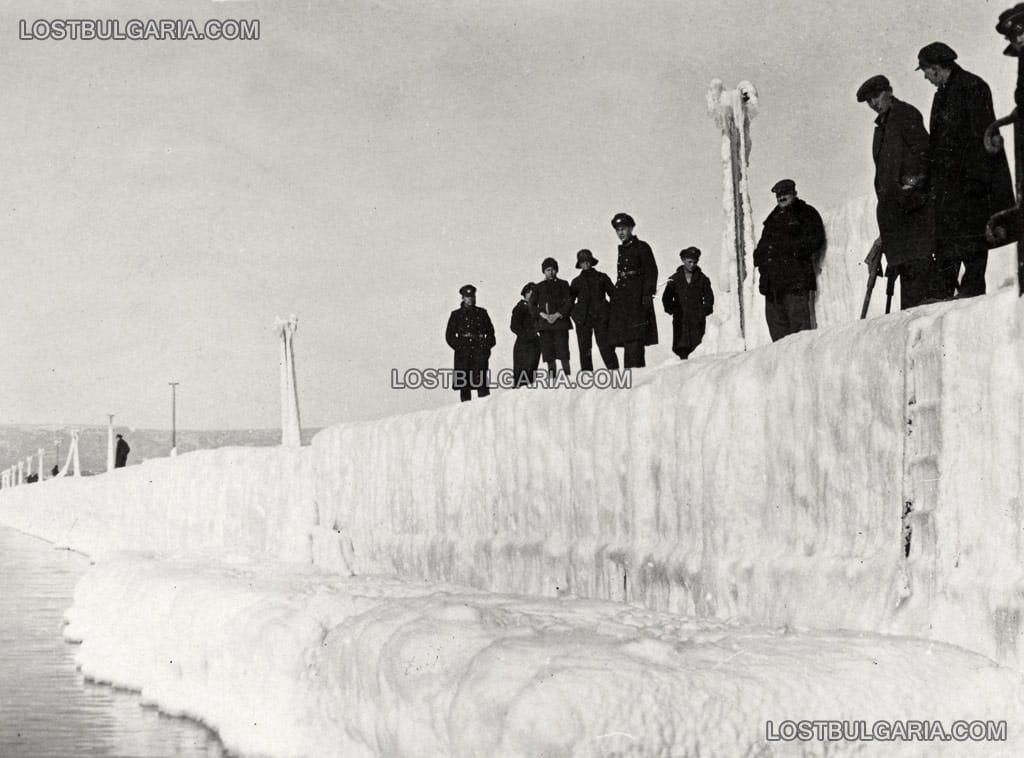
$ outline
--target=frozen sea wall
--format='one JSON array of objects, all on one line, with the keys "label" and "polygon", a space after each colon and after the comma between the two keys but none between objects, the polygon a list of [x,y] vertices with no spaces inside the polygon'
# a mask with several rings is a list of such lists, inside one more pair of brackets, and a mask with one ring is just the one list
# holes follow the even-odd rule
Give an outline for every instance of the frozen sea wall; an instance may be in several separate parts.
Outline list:
[{"label": "frozen sea wall", "polygon": [[[849,321],[742,354],[718,355],[637,371],[630,390],[521,390],[439,410],[327,429],[303,450],[234,449],[190,454],[79,481],[64,479],[0,491],[0,521],[89,552],[122,547],[174,552],[211,549],[311,563],[359,575],[381,573],[527,595],[571,595],[616,600],[704,618],[738,618],[766,624],[897,632],[953,642],[1019,666],[1022,583],[1021,511],[1024,342],[1021,338],[1022,303],[1008,291],[969,301],[929,306],[864,322]],[[910,528],[910,555],[905,555],[904,527]]]}]

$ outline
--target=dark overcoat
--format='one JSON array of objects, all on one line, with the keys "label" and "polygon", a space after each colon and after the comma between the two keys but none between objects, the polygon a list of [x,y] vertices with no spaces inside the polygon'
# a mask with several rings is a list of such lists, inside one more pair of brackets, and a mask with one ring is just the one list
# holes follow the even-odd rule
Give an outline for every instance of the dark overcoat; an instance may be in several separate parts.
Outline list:
[{"label": "dark overcoat", "polygon": [[609,315],[609,301],[614,291],[614,285],[608,275],[593,268],[582,272],[572,280],[570,287],[574,303],[572,313],[572,319],[577,326],[603,326],[607,323]]},{"label": "dark overcoat", "polygon": [[533,379],[533,373],[538,367],[541,355],[539,336],[537,332],[535,317],[527,303],[521,300],[513,309],[510,321],[510,329],[517,336],[513,348],[513,374],[517,378],[527,371],[528,381]]},{"label": "dark overcoat", "polygon": [[707,316],[712,315],[714,304],[714,296],[710,280],[701,270],[699,266],[695,266],[692,274],[691,281],[687,282],[684,266],[680,266],[666,284],[662,299],[664,310],[673,317],[673,338],[672,349],[677,355],[686,356],[700,344],[705,333]]},{"label": "dark overcoat", "polygon": [[983,140],[985,130],[995,119],[991,90],[983,80],[954,63],[948,81],[938,88],[933,101],[930,119],[930,140],[931,184],[935,207],[935,236],[938,243],[949,241],[982,244],[986,223],[991,215],[1015,204],[1007,159],[1003,149],[993,156],[985,150]]},{"label": "dark overcoat", "polygon": [[[536,327],[538,331],[564,331],[572,329],[572,321],[569,317],[573,309],[573,299],[569,283],[564,280],[558,279],[551,280],[545,279],[536,284],[534,288],[532,309],[536,315]],[[541,313],[553,314],[557,312],[563,316],[552,324],[540,317]]]},{"label": "dark overcoat", "polygon": [[456,391],[468,386],[475,389],[486,385],[486,374],[491,351],[496,343],[493,325],[486,310],[482,308],[464,304],[451,313],[446,330],[446,343],[454,350],[454,368],[456,372],[453,384]]},{"label": "dark overcoat", "polygon": [[[922,114],[914,107],[893,97],[891,108],[877,117],[873,141],[873,155],[875,166],[875,189],[878,202],[876,213],[883,251],[889,265],[898,265],[911,261],[930,257],[934,252],[934,211],[927,185],[929,136],[925,129]],[[908,186],[911,179],[915,182],[913,187]]]},{"label": "dark overcoat", "polygon": [[816,290],[814,262],[825,246],[825,234],[822,220],[818,211],[798,197],[785,209],[777,206],[765,220],[761,237],[754,251],[754,265],[760,269],[759,286],[761,294],[776,297],[788,293],[802,293]]},{"label": "dark overcoat", "polygon": [[618,246],[617,277],[609,308],[608,341],[610,345],[618,347],[630,342],[641,341],[646,345],[658,344],[658,335],[653,300],[657,287],[658,269],[652,250],[647,243],[632,236],[628,241]]}]

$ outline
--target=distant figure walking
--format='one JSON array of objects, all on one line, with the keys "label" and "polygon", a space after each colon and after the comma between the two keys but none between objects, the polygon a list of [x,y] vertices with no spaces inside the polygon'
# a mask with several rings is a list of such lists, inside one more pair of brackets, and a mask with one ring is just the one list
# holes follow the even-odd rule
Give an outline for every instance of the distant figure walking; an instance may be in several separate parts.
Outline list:
[{"label": "distant figure walking", "polygon": [[777,341],[787,335],[812,328],[811,311],[811,293],[817,289],[815,265],[826,243],[824,226],[820,215],[816,209],[797,197],[795,181],[783,178],[772,187],[777,205],[764,222],[763,232],[754,253],[754,264],[760,271],[759,290],[765,297],[766,320],[772,340]]},{"label": "distant figure walking", "polygon": [[[984,140],[986,128],[996,120],[990,88],[983,79],[957,65],[957,53],[943,42],[932,42],[918,52],[919,68],[927,80],[937,88],[931,109],[929,158],[931,166],[931,186],[935,204],[936,230],[936,251],[945,298],[984,295],[988,250],[985,233],[988,220],[993,214],[1015,204],[1007,157],[1001,148],[993,155],[986,151]],[[961,263],[965,269],[960,277]]]},{"label": "distant figure walking", "polygon": [[454,350],[454,375],[453,388],[459,391],[461,402],[472,400],[472,391],[476,388],[479,398],[489,396],[489,358],[496,341],[493,325],[486,310],[476,306],[476,286],[466,284],[459,291],[462,301],[461,306],[450,314],[446,330],[446,343]]},{"label": "distant figure walking", "polygon": [[673,335],[672,350],[681,359],[685,360],[701,343],[706,330],[706,319],[713,311],[714,297],[710,281],[697,264],[702,253],[697,247],[690,247],[679,252],[682,264],[667,282],[661,301],[666,312],[673,317]]},{"label": "distant figure walking", "polygon": [[864,82],[857,91],[857,102],[865,102],[876,114],[872,151],[875,167],[876,214],[883,253],[888,265],[887,277],[899,276],[901,309],[905,310],[920,304],[943,299],[935,256],[933,207],[927,183],[929,136],[925,128],[922,115],[915,107],[896,98],[889,80],[884,75],[876,75]]},{"label": "distant figure walking", "polygon": [[126,466],[128,455],[130,451],[130,447],[121,434],[116,435],[115,461],[114,468],[121,468]]}]

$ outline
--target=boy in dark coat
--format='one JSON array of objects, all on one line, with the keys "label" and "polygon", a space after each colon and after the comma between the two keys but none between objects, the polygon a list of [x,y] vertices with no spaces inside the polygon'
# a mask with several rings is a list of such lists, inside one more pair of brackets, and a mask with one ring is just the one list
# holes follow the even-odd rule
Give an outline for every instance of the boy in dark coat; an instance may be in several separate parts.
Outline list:
[{"label": "boy in dark coat", "polygon": [[762,235],[754,252],[753,263],[760,270],[759,290],[765,297],[766,320],[772,340],[776,341],[790,334],[812,328],[810,293],[816,290],[815,264],[826,242],[823,222],[817,210],[798,198],[794,180],[782,179],[773,186],[772,191],[776,196],[777,206],[765,220]]},{"label": "boy in dark coat", "polygon": [[572,319],[575,324],[579,349],[580,371],[593,371],[592,348],[592,338],[596,337],[598,348],[606,368],[612,370],[618,369],[618,361],[614,349],[608,342],[609,299],[614,291],[614,286],[609,276],[594,269],[598,262],[589,249],[583,249],[577,252],[576,268],[581,269],[581,273],[572,280],[570,287],[574,302],[572,313]]},{"label": "boy in dark coat", "polygon": [[907,309],[923,303],[943,299],[939,270],[934,255],[934,211],[927,187],[927,171],[929,138],[920,112],[914,107],[895,98],[889,81],[885,76],[877,75],[866,80],[857,91],[857,102],[865,102],[876,114],[872,151],[875,167],[876,214],[882,248],[888,264],[887,277],[900,277],[901,309]]},{"label": "boy in dark coat", "polygon": [[446,342],[454,351],[454,375],[453,388],[459,391],[461,402],[469,401],[472,397],[472,390],[476,389],[480,398],[489,395],[488,363],[491,351],[496,342],[493,326],[486,310],[475,305],[476,288],[472,285],[464,285],[459,291],[462,298],[462,305],[451,313],[446,330]]},{"label": "boy in dark coat", "polygon": [[510,327],[516,338],[513,349],[513,365],[514,387],[520,387],[534,383],[541,353],[539,336],[536,327],[536,320],[531,307],[535,286],[534,282],[529,282],[521,290],[522,298],[513,309],[511,317]]},{"label": "boy in dark coat", "polygon": [[549,257],[542,262],[542,268],[545,278],[535,286],[533,307],[543,360],[547,365],[549,377],[556,374],[556,359],[560,362],[563,371],[567,376],[570,372],[570,361],[568,331],[573,328],[570,316],[573,306],[572,296],[569,283],[557,278],[558,264],[556,260]]},{"label": "boy in dark coat", "polygon": [[653,298],[657,290],[658,268],[652,250],[647,243],[634,236],[635,221],[627,212],[614,215],[611,223],[620,241],[617,262],[617,277],[610,305],[609,326],[609,342],[614,347],[622,346],[624,350],[623,366],[627,369],[645,366],[645,346],[658,344],[657,324],[653,304]]},{"label": "boy in dark coat", "polygon": [[697,264],[702,251],[695,247],[690,247],[679,252],[682,263],[666,284],[662,300],[665,311],[673,317],[673,352],[681,359],[687,359],[689,355],[702,341],[706,327],[706,319],[713,311],[714,297],[710,281]]}]

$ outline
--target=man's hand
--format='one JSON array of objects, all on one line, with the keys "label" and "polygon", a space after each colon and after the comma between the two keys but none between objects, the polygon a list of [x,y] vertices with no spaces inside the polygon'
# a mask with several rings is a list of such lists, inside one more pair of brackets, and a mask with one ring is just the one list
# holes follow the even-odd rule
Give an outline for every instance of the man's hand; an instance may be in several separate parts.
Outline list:
[{"label": "man's hand", "polygon": [[1003,149],[1004,141],[999,132],[997,124],[993,122],[986,130],[984,134],[984,145],[987,152],[993,155],[997,154]]}]

